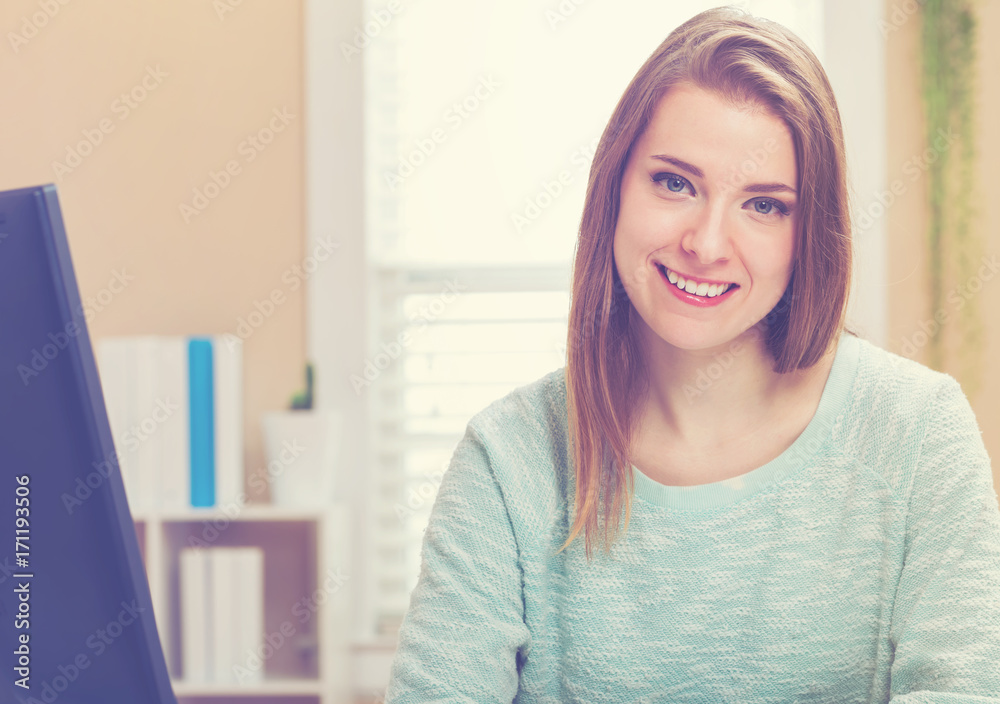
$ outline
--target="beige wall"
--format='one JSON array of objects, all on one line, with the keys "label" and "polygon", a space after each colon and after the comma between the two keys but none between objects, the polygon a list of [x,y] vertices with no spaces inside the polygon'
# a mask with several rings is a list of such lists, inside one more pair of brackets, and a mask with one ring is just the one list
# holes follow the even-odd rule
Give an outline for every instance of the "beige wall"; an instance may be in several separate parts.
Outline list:
[{"label": "beige wall", "polygon": [[[283,290],[286,299],[245,344],[245,419],[247,471],[260,471],[264,463],[258,418],[262,411],[283,408],[292,392],[301,387],[305,348],[304,285],[293,291],[281,274],[303,258],[302,6],[298,1],[243,3],[220,18],[210,0],[161,0],[157,2],[70,1],[64,6],[49,0],[59,10],[32,37],[13,46],[9,32],[31,34],[23,19],[40,12],[40,0],[4,0],[0,14],[0,84],[2,88],[0,190],[52,182],[57,183],[82,297],[97,295],[117,269],[135,278],[90,323],[91,338],[121,334],[200,334],[236,332],[238,316],[246,317],[275,288]],[[177,206],[193,201],[192,189],[203,186],[232,160],[241,170],[203,212],[186,224]],[[108,135],[71,173],[57,173],[52,162],[66,162],[67,148],[83,139],[82,130],[96,130],[103,123]],[[263,150],[240,142],[268,125],[276,108],[294,116]],[[118,99],[135,88],[140,98],[147,67],[166,75],[146,78],[147,95],[133,110]]]},{"label": "beige wall", "polygon": [[[919,341],[920,322],[932,320],[933,312],[927,298],[925,230],[927,219],[925,174],[913,182],[905,170],[907,162],[916,158],[925,150],[920,89],[920,16],[915,14],[888,34],[887,55],[888,116],[888,182],[898,179],[906,184],[906,191],[888,211],[889,260],[890,350],[903,354],[904,340]],[[1000,42],[1000,0],[983,0],[977,4],[979,15],[978,58],[978,153],[975,227],[987,258],[1000,254],[1000,210],[994,206],[997,198],[995,164],[1000,163],[1000,137],[996,130],[996,117],[1000,112]],[[1000,356],[1000,275],[990,274],[977,298],[984,328],[981,386],[978,392],[967,389],[993,462],[995,485],[1000,489],[1000,371],[995,362]],[[955,336],[947,340],[949,357],[944,369],[960,379],[959,351],[962,341]],[[900,0],[886,0],[886,16],[891,17],[895,5],[906,5]],[[926,346],[911,356],[928,364]],[[957,316],[958,311],[946,302],[948,318]],[[945,285],[946,292],[961,282],[953,281]]]}]

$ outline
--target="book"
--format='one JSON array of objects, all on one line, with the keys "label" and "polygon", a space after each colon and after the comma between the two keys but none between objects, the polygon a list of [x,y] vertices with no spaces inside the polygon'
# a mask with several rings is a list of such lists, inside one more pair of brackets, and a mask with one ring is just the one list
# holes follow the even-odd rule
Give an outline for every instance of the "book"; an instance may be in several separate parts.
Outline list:
[{"label": "book", "polygon": [[243,364],[243,344],[241,340],[227,341],[221,336],[212,337],[214,370],[213,368],[215,424],[216,443],[215,448],[216,506],[237,505],[238,496],[244,491],[243,450],[243,396],[242,392]]},{"label": "book", "polygon": [[99,373],[110,427],[115,446],[116,462],[124,483],[128,503],[133,510],[138,504],[137,485],[132,473],[134,463],[126,439],[131,413],[133,374],[131,369],[133,360],[132,341],[126,338],[108,338],[100,341],[98,347],[98,359]]},{"label": "book", "polygon": [[263,550],[258,547],[218,547],[208,549],[211,577],[211,590],[210,641],[213,647],[211,681],[223,684],[246,684],[262,680],[264,667],[260,652],[264,637],[263,566]]},{"label": "book", "polygon": [[236,681],[234,667],[238,664],[237,633],[239,622],[240,593],[237,572],[238,566],[238,548],[217,547],[209,550],[211,566],[212,582],[211,602],[212,606],[211,620],[213,650],[211,679],[216,682],[230,684]]},{"label": "book", "polygon": [[159,431],[162,435],[159,492],[159,505],[165,508],[180,509],[190,506],[189,429],[189,411],[187,339],[179,336],[161,337],[159,346],[158,395],[161,400],[160,412],[168,416],[162,423]]},{"label": "book", "polygon": [[160,465],[162,452],[162,430],[158,421],[157,392],[159,339],[152,336],[141,336],[133,341],[134,360],[134,393],[130,410],[126,443],[135,460],[131,467],[131,475],[135,484],[133,495],[137,498],[136,509],[150,509],[156,501],[157,487],[162,470]]},{"label": "book", "polygon": [[239,554],[239,583],[241,587],[239,594],[240,601],[239,618],[239,637],[237,648],[242,669],[237,679],[241,685],[264,680],[264,661],[261,657],[265,636],[264,609],[264,551],[258,547],[242,548]]},{"label": "book", "polygon": [[209,566],[209,550],[201,548],[182,548],[179,553],[179,575],[181,615],[182,676],[184,680],[192,682],[208,682],[214,665],[212,659],[214,651],[208,599],[212,589],[211,574]]},{"label": "book", "polygon": [[215,505],[215,443],[213,363],[213,348],[211,340],[203,338],[191,338],[188,345],[189,385],[189,418],[191,505],[197,507],[210,507]]}]

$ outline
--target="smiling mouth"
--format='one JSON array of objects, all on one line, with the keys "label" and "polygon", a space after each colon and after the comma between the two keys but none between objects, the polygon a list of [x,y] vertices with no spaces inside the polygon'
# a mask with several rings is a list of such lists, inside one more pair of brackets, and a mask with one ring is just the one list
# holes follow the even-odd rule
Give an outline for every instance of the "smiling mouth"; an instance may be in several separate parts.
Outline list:
[{"label": "smiling mouth", "polygon": [[712,298],[720,296],[728,291],[739,288],[738,284],[732,283],[715,283],[701,282],[686,278],[660,264],[655,264],[668,283],[687,293],[707,298]]}]

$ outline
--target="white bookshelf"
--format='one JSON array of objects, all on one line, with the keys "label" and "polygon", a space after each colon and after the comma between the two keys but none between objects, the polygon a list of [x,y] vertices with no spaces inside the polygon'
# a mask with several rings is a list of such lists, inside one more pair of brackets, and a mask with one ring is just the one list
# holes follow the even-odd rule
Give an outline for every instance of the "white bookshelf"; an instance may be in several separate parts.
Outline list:
[{"label": "white bookshelf", "polygon": [[[351,511],[344,501],[314,509],[249,504],[229,515],[218,508],[171,510],[137,510],[133,516],[150,587],[155,616],[178,704],[346,704],[351,701],[349,629],[354,591],[350,549]],[[285,630],[293,633],[263,661],[263,680],[245,685],[186,681],[182,670],[181,629],[183,604],[180,596],[179,551],[189,546],[190,535],[206,542],[211,547],[259,546],[264,551],[264,633],[278,633],[286,621]]]}]

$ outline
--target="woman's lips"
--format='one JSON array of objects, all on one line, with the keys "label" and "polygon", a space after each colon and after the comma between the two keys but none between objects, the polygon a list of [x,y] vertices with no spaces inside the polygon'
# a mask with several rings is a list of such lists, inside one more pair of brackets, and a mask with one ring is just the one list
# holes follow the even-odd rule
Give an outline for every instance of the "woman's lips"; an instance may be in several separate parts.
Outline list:
[{"label": "woman's lips", "polygon": [[[686,303],[700,307],[710,307],[720,304],[732,296],[734,291],[738,290],[739,286],[734,283],[711,282],[701,281],[693,294],[685,289],[692,286],[694,280],[689,280],[664,266],[657,264],[658,269],[664,282],[675,296]],[[684,290],[677,285],[682,281],[686,285]],[[724,286],[722,294],[717,291]],[[698,291],[704,291],[700,296]]]}]

